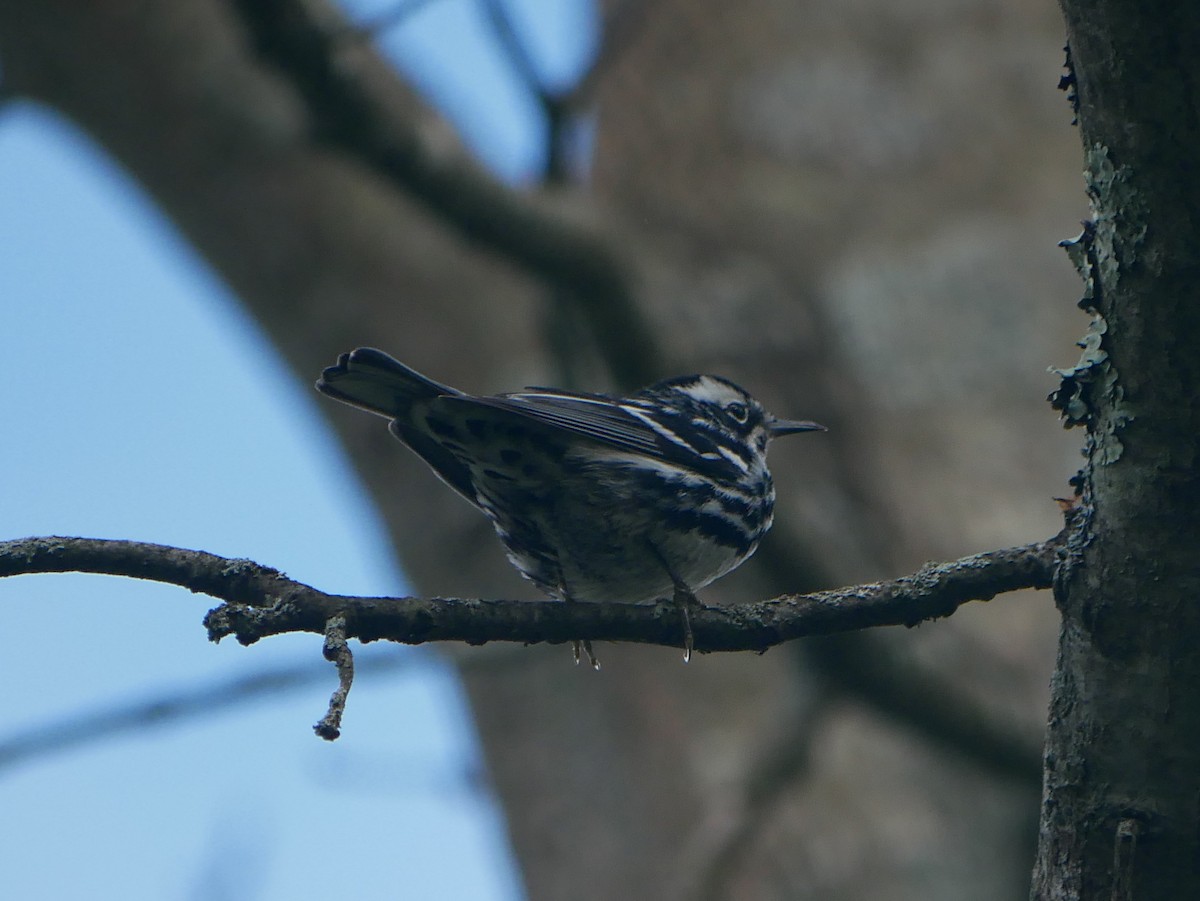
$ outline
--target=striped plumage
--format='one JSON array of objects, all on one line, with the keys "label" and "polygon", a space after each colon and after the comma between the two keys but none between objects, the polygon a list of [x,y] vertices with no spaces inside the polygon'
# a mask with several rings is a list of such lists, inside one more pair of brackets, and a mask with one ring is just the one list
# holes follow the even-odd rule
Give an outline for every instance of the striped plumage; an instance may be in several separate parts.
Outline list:
[{"label": "striped plumage", "polygon": [[376,349],[359,348],[325,371],[315,387],[329,396],[389,418],[392,433],[426,461],[443,480],[489,516],[517,569],[546,593],[563,600],[636,602],[686,594],[729,572],[750,555],[772,523],[774,489],[765,459],[769,440],[780,435],[823,428],[815,423],[776,420],[740,387],[715,375],[695,375],[669,379],[622,398],[538,388],[495,396],[472,396],[431,380]]}]

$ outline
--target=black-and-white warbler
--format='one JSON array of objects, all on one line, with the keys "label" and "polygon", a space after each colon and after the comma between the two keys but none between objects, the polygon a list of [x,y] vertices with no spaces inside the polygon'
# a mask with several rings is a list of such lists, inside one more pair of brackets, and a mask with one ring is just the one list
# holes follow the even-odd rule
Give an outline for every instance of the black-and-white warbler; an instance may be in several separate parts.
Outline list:
[{"label": "black-and-white warbler", "polygon": [[[694,375],[668,379],[621,398],[540,388],[493,396],[472,396],[427,378],[379,350],[361,348],[340,357],[336,366],[325,369],[315,387],[326,395],[391,419],[390,432],[420,456],[448,485],[488,515],[517,569],[548,595],[567,601],[648,601],[673,596],[683,616],[685,661],[693,644],[687,605],[697,603],[692,592],[734,569],[753,552],[772,523],[775,492],[765,459],[772,437],[825,428],[813,422],[775,419],[741,387],[714,375]],[[589,643],[581,643],[596,666]]]}]

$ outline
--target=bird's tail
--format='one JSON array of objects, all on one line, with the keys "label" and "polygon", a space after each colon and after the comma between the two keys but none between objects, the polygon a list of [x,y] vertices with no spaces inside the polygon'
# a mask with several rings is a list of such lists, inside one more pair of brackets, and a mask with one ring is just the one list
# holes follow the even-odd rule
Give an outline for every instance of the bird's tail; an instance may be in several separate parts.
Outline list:
[{"label": "bird's tail", "polygon": [[402,415],[414,401],[442,395],[460,395],[461,391],[434,381],[406,366],[390,356],[374,348],[360,348],[339,357],[337,364],[324,370],[315,386],[317,390],[333,398],[391,419]]}]

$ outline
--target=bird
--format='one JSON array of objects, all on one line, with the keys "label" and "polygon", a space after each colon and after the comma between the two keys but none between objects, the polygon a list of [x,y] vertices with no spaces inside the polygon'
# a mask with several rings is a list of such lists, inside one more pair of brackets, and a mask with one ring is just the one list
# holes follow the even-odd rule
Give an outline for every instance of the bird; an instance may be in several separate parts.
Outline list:
[{"label": "bird", "polygon": [[[389,431],[427,464],[442,481],[488,516],[516,569],[549,597],[567,602],[647,602],[672,597],[681,615],[685,662],[694,648],[689,609],[699,604],[694,592],[736,568],[753,553],[772,524],[775,493],[765,454],[772,438],[826,428],[814,421],[776,419],[745,390],[722,376],[699,374],[668,378],[623,397],[538,387],[498,395],[474,396],[429,378],[378,349],[362,347],[340,355],[336,364],[323,370],[315,388],[324,395],[389,419]],[[589,641],[574,641],[576,664],[584,651],[594,669],[600,668]]]}]

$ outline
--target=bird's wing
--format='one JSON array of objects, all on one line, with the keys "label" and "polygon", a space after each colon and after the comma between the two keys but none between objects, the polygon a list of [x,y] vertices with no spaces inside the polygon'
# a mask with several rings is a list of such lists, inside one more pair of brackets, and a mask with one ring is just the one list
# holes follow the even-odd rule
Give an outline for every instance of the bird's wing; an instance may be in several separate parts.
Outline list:
[{"label": "bird's wing", "polygon": [[444,403],[467,404],[517,415],[523,419],[592,440],[617,449],[666,460],[663,450],[664,436],[650,426],[648,417],[638,416],[632,409],[609,397],[563,392],[538,391],[485,397],[458,396],[439,399]]},{"label": "bird's wing", "polygon": [[737,481],[742,472],[711,438],[691,427],[685,417],[658,417],[636,404],[603,396],[545,390],[486,397],[457,396],[437,398],[439,403],[470,404],[514,414],[545,427],[589,439],[607,447],[676,465],[688,470],[700,470],[713,479]]}]

